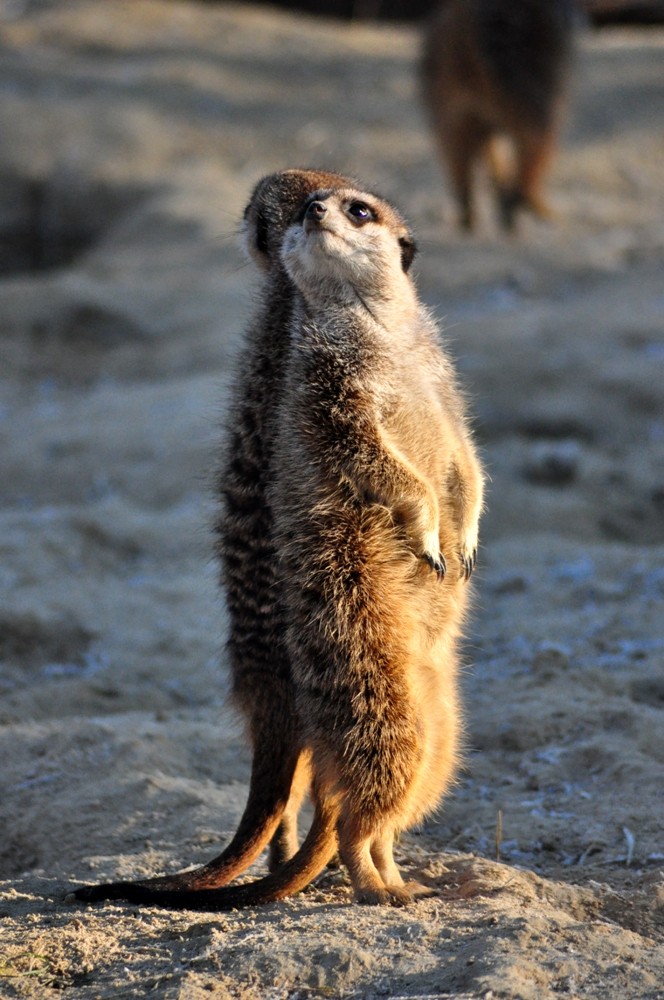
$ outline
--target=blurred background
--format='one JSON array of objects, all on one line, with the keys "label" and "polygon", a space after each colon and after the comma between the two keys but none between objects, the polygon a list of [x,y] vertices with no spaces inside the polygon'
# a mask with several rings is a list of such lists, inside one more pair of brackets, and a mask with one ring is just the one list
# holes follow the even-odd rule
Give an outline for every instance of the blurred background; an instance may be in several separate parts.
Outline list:
[{"label": "blurred background", "polygon": [[559,137],[543,185],[553,218],[521,214],[509,235],[500,229],[489,181],[478,167],[476,227],[464,232],[419,92],[424,3],[332,2],[264,5],[164,0],[4,0],[0,9],[0,751],[7,764],[0,874],[39,893],[43,874],[67,880],[177,867],[208,857],[235,826],[246,792],[248,758],[240,730],[225,712],[224,609],[212,553],[213,482],[233,361],[260,291],[260,280],[237,247],[239,221],[253,184],[264,174],[286,166],[317,166],[356,175],[400,205],[418,235],[417,285],[439,320],[466,386],[490,482],[466,653],[467,763],[457,790],[436,819],[405,843],[409,852],[454,850],[494,857],[497,810],[503,811],[500,857],[552,879],[609,884],[615,892],[642,893],[661,865],[661,781],[664,692],[664,377],[664,5],[592,0],[578,6]]}]

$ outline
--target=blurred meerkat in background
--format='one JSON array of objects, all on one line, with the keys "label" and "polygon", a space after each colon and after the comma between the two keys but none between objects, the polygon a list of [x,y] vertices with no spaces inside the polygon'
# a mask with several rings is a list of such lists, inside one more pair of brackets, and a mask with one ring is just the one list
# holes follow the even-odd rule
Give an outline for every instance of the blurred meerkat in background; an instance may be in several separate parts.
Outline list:
[{"label": "blurred meerkat in background", "polygon": [[[484,160],[493,182],[501,227],[511,231],[520,208],[547,219],[551,213],[541,189],[555,150],[564,106],[564,98],[572,51],[575,8],[573,0],[444,0],[425,29],[421,70],[423,98],[459,210],[460,225],[471,230],[476,222],[473,200],[473,176],[477,165]],[[507,139],[510,147],[507,157],[499,139]]]}]

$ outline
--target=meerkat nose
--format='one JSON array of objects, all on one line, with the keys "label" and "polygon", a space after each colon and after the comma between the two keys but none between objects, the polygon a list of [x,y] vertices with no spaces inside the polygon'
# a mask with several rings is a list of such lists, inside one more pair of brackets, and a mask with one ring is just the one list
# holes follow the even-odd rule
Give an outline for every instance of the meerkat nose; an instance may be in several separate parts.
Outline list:
[{"label": "meerkat nose", "polygon": [[322,220],[328,211],[326,207],[321,201],[313,201],[308,206],[306,210],[305,217],[310,220],[318,222]]}]

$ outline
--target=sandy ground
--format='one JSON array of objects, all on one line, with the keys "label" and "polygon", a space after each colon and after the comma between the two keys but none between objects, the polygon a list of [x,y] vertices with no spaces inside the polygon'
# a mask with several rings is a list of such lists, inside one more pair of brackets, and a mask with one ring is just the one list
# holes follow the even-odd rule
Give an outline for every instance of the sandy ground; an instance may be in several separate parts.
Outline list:
[{"label": "sandy ground", "polygon": [[[1,919],[0,996],[200,998],[370,997],[651,998],[664,996],[662,841],[664,725],[664,31],[621,30],[581,40],[568,122],[550,186],[558,217],[554,226],[525,220],[515,240],[499,239],[486,206],[478,235],[459,237],[417,100],[414,70],[418,39],[413,29],[339,25],[241,6],[105,0],[98,2],[5,3],[0,19],[0,316],[0,584]],[[114,905],[65,906],[65,891],[79,882],[177,869],[215,855],[234,829],[246,795],[248,756],[238,724],[225,708],[224,612],[211,553],[212,478],[232,360],[255,299],[256,280],[238,251],[235,230],[250,188],[261,174],[283,166],[316,164],[360,175],[399,202],[420,236],[419,287],[445,325],[470,395],[491,483],[466,660],[467,760],[458,788],[433,822],[403,837],[397,852],[403,868],[428,875],[440,893],[405,910],[354,907],[344,872],[330,872],[297,898],[253,912],[197,915]]]}]

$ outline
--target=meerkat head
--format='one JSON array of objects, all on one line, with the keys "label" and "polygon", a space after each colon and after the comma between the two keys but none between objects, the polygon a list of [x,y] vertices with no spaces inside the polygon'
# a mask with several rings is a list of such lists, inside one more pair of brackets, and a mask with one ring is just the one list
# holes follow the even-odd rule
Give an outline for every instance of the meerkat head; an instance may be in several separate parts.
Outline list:
[{"label": "meerkat head", "polygon": [[409,282],[408,273],[416,252],[413,236],[403,219],[389,203],[378,197],[353,187],[317,190],[306,199],[283,238],[281,258],[288,274],[306,298],[325,296],[327,292],[337,297],[352,298],[354,294],[361,298],[391,299]]},{"label": "meerkat head", "polygon": [[261,269],[268,272],[281,263],[279,255],[284,234],[295,218],[302,205],[312,193],[323,188],[328,189],[352,186],[354,182],[349,178],[335,173],[313,169],[286,169],[263,177],[256,185],[245,209],[240,234],[244,251]]}]

